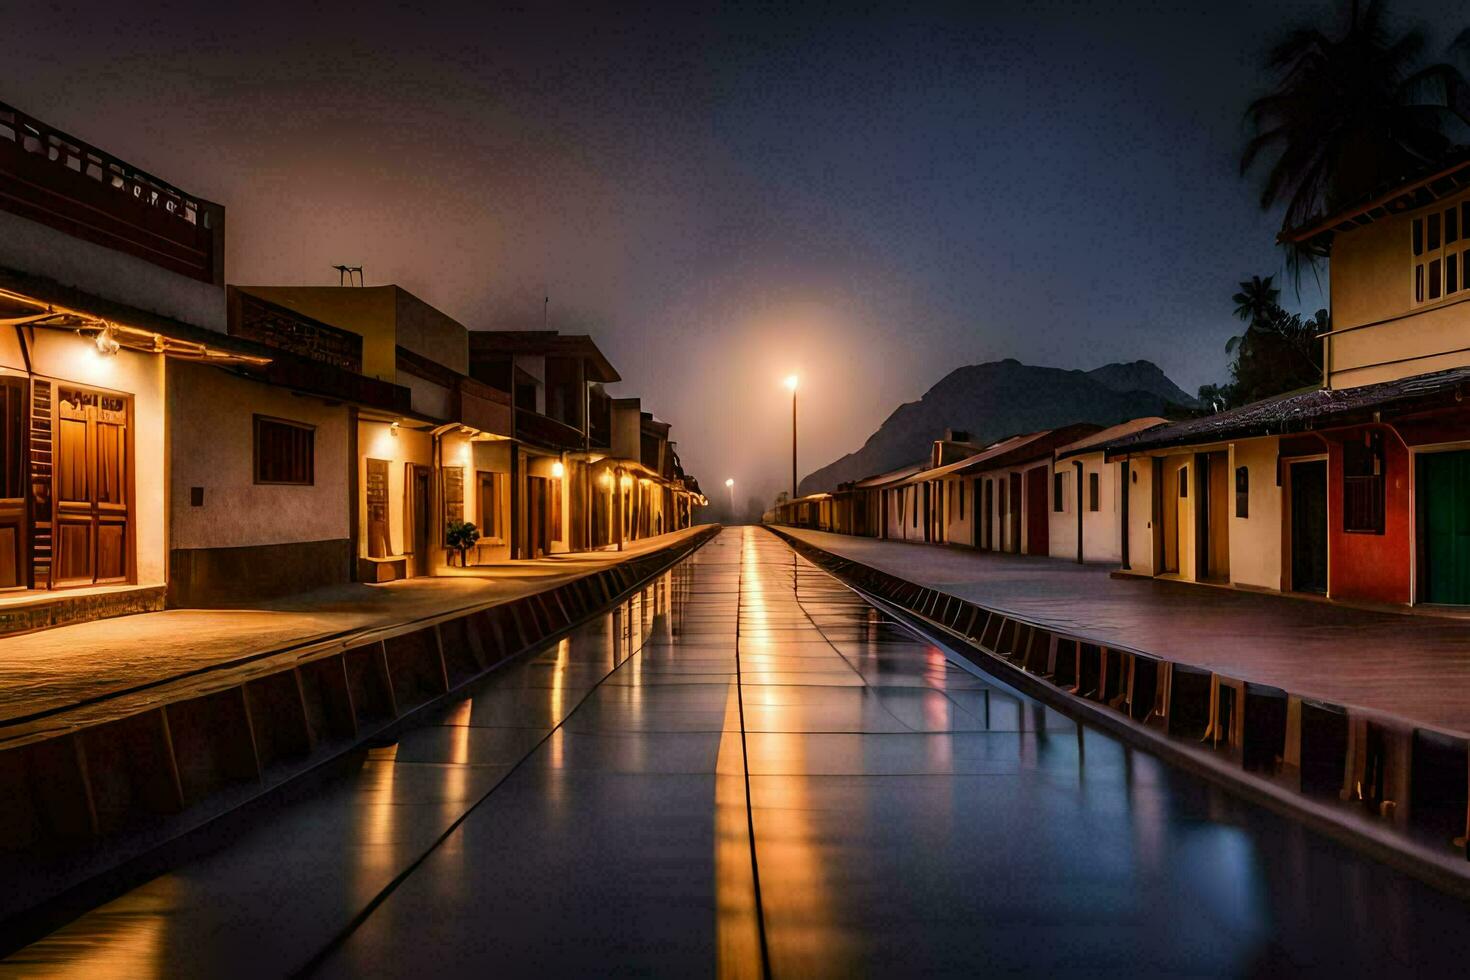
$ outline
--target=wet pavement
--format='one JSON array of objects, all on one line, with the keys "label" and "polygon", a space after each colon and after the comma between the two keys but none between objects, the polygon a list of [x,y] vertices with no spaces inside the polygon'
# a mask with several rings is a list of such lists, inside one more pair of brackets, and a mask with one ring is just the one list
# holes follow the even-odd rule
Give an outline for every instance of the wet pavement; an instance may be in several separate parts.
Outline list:
[{"label": "wet pavement", "polygon": [[275,976],[305,969],[323,976],[637,975],[818,976],[945,974],[1113,975],[1458,974],[1470,959],[1470,908],[972,673],[881,615],[761,528],[729,529],[618,610],[497,671],[435,721],[365,755],[350,774],[253,820],[245,831],[0,962],[0,976]]}]

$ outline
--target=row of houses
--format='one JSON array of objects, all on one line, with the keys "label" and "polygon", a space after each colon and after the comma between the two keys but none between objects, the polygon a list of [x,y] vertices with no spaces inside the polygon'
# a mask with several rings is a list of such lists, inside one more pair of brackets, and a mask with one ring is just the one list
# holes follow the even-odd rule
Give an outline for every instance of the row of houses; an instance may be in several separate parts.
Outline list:
[{"label": "row of houses", "polygon": [[[703,500],[697,481],[683,470],[668,424],[606,390],[620,375],[590,337],[545,330],[473,330],[398,285],[260,286],[227,281],[224,207],[183,191],[6,104],[0,106],[0,633],[160,607],[236,603],[344,582],[469,573],[460,567],[612,547],[690,525]],[[450,528],[468,522],[481,536],[464,554],[451,545]]]},{"label": "row of houses", "polygon": [[962,433],[946,433],[922,463],[782,504],[768,520],[846,533],[1113,564],[1128,574],[1383,605],[1470,605],[1470,328],[1470,160],[1462,157],[1283,235],[1283,242],[1315,251],[1329,261],[1333,328],[1322,336],[1324,372],[1321,385],[1232,410],[1174,422],[1150,417],[1107,428],[1078,424],[974,446]]}]

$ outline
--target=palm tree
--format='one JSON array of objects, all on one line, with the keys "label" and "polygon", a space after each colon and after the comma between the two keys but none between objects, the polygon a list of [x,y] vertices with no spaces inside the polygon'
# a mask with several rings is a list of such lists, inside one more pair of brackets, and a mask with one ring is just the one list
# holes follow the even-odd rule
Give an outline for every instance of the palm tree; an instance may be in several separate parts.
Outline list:
[{"label": "palm tree", "polygon": [[[1443,158],[1470,130],[1470,91],[1460,70],[1448,62],[1422,63],[1427,37],[1419,27],[1396,36],[1387,25],[1380,0],[1349,0],[1344,31],[1334,37],[1315,27],[1300,27],[1287,34],[1269,53],[1266,67],[1280,79],[1275,89],[1251,102],[1245,117],[1252,134],[1241,155],[1242,175],[1260,163],[1267,164],[1258,198],[1262,209],[1285,205],[1284,228],[1299,227],[1313,218],[1362,197]],[[1450,50],[1456,56],[1470,50],[1470,29],[1458,34]]]},{"label": "palm tree", "polygon": [[1236,304],[1235,313],[1237,317],[1248,324],[1267,321],[1279,308],[1278,299],[1281,291],[1273,286],[1274,276],[1252,276],[1251,280],[1239,282],[1240,290],[1232,296],[1232,301]]}]

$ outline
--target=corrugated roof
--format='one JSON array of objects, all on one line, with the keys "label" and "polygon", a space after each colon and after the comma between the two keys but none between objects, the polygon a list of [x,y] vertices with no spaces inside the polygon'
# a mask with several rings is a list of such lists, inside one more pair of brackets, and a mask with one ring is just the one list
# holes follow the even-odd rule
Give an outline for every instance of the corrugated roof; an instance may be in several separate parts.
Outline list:
[{"label": "corrugated roof", "polygon": [[1285,434],[1372,420],[1386,411],[1397,414],[1456,402],[1470,379],[1470,368],[1460,368],[1346,389],[1318,389],[1279,396],[1228,411],[1144,431],[1103,445],[1110,458],[1130,453],[1190,445],[1202,445],[1249,437]]}]

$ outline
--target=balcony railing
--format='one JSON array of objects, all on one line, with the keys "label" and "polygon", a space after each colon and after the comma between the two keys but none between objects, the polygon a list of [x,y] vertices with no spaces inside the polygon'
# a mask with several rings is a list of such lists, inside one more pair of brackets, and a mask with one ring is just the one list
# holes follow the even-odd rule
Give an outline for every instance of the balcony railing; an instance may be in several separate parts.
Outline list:
[{"label": "balcony railing", "polygon": [[138,257],[190,278],[217,285],[223,284],[224,207],[192,196],[108,154],[47,125],[5,104],[0,106],[0,208],[77,237]]}]

